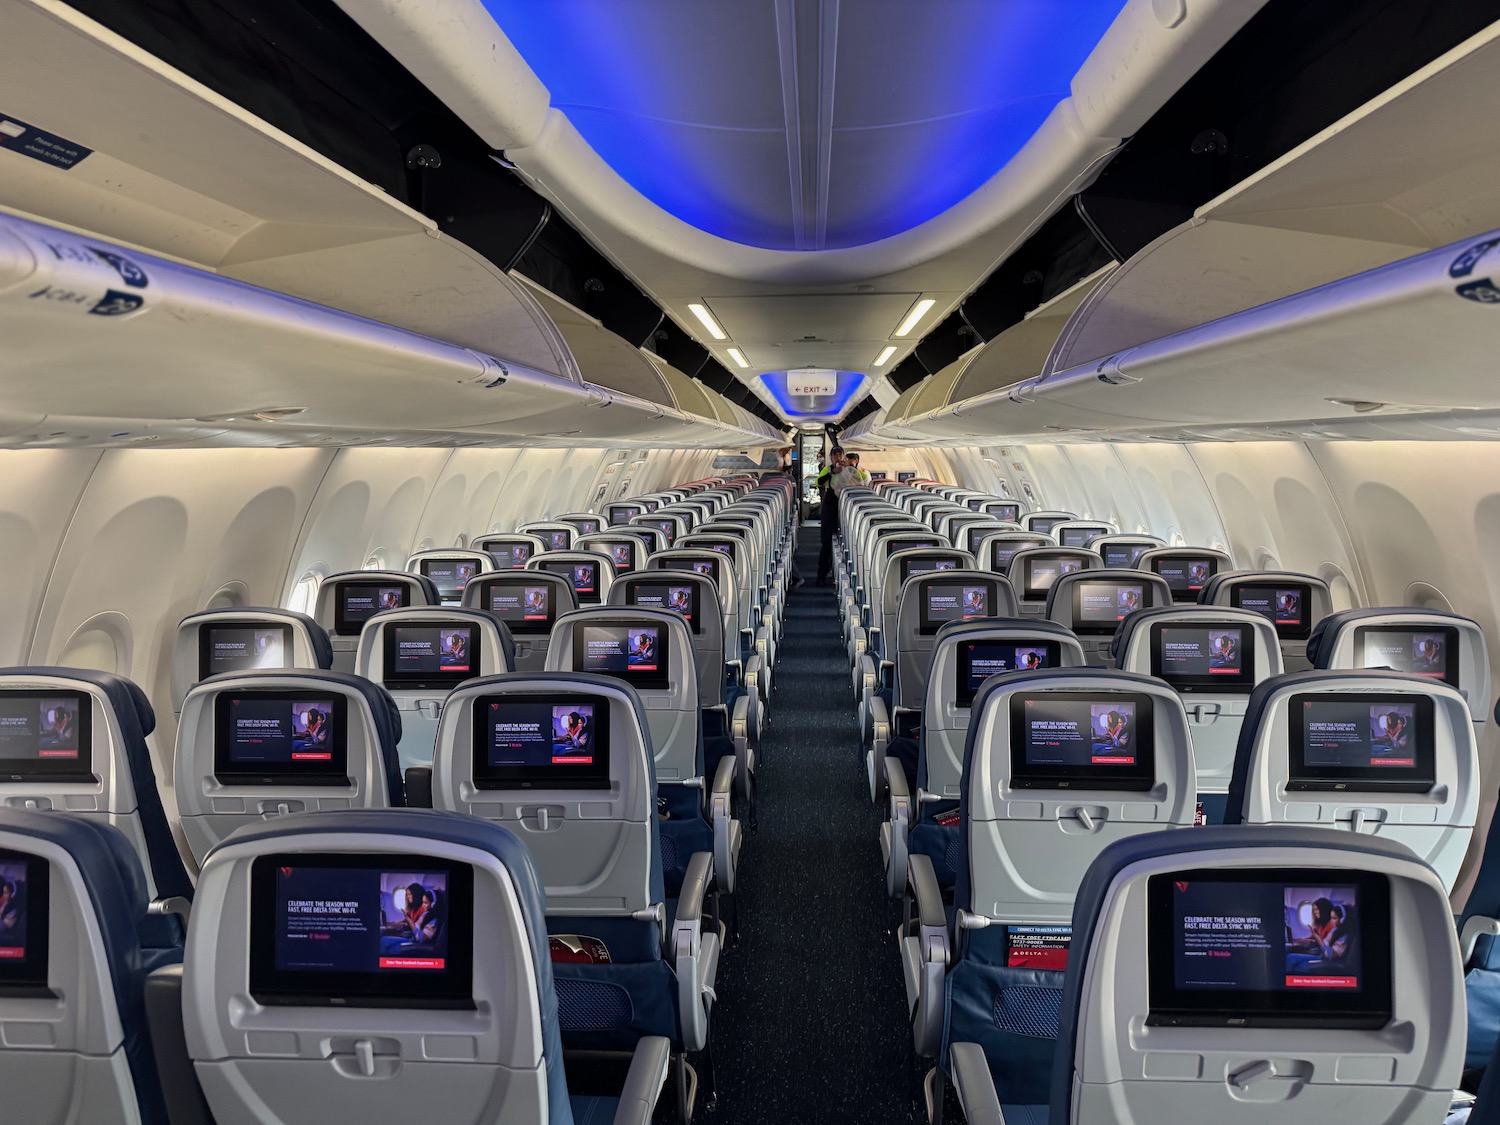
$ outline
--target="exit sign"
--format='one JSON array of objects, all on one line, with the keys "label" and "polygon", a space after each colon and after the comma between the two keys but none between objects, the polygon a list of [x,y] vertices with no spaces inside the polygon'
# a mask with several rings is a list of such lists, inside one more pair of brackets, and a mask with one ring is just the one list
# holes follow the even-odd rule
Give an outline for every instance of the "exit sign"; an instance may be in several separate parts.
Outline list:
[{"label": "exit sign", "polygon": [[788,372],[787,381],[788,394],[796,396],[831,396],[837,392],[837,373],[830,369],[804,369]]}]

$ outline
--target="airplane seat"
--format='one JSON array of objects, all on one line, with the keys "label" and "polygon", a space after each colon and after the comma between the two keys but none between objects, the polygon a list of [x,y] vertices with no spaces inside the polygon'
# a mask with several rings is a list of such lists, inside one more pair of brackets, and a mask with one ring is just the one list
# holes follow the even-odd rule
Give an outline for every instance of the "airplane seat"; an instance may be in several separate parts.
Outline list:
[{"label": "airplane seat", "polygon": [[1274,623],[1281,643],[1284,664],[1288,673],[1310,670],[1312,666],[1307,654],[1307,642],[1316,623],[1333,612],[1330,590],[1326,582],[1312,575],[1282,571],[1230,571],[1213,574],[1199,593],[1198,601],[1202,604],[1228,605],[1237,608],[1249,608],[1261,613]]},{"label": "airplane seat", "polygon": [[606,504],[603,509],[607,527],[613,527],[628,524],[637,516],[647,514],[647,509],[644,504],[630,500],[621,500]]},{"label": "airplane seat", "polygon": [[742,604],[734,560],[722,552],[700,548],[674,548],[648,556],[646,570],[673,570],[695,572],[709,577],[717,588],[725,625],[725,663],[741,686],[757,694],[759,712],[758,729],[769,722],[770,691],[765,663],[769,629],[765,626],[754,628],[748,618],[741,616]]},{"label": "airplane seat", "polygon": [[1086,545],[1099,554],[1105,568],[1134,568],[1146,552],[1163,548],[1167,545],[1158,537],[1136,533],[1111,533],[1096,538]]},{"label": "airplane seat", "polygon": [[511,638],[513,654],[510,670],[541,670],[545,667],[546,651],[556,619],[579,606],[571,577],[538,570],[524,569],[494,572],[477,577],[465,587],[464,608],[486,611],[504,623]]},{"label": "airplane seat", "polygon": [[[914,533],[905,529],[877,528],[873,532],[856,573],[851,600],[845,603],[849,612],[847,640],[851,662],[857,674],[861,653],[881,653],[880,631],[884,623],[884,583],[892,571],[892,559],[899,555],[917,551],[926,552],[922,565],[929,569],[972,568],[972,557],[964,552],[956,551],[934,532]],[[909,573],[896,579],[903,583]]]},{"label": "airplane seat", "polygon": [[1075,896],[1092,861],[1112,842],[1194,826],[1196,789],[1191,744],[1180,697],[1160,681],[1116,671],[1074,667],[993,677],[977,693],[965,742],[951,927],[931,859],[916,853],[908,858],[909,911],[900,942],[917,1054],[946,1056],[950,1040],[977,1038],[992,1066],[1001,1104],[1045,1103],[1056,1013],[1068,961]]},{"label": "airplane seat", "polygon": [[1455,689],[1443,683],[1384,670],[1334,670],[1290,673],[1261,682],[1251,694],[1236,753],[1225,815],[1226,824],[1272,825],[1294,823],[1396,840],[1432,866],[1446,887],[1454,888],[1477,820],[1480,779],[1477,748],[1467,703]]},{"label": "airplane seat", "polygon": [[678,862],[667,866],[668,887],[678,887],[692,855],[699,851],[718,851],[720,881],[726,890],[733,891],[740,834],[731,803],[734,790],[753,795],[753,778],[739,776],[742,769],[748,773],[750,760],[737,757],[735,744],[714,746],[720,756],[710,762],[705,756],[696,657],[689,627],[681,615],[671,610],[624,606],[585,607],[559,618],[549,645],[547,672],[576,672],[611,676],[633,687],[647,716],[658,797],[663,815],[662,832]]},{"label": "airplane seat", "polygon": [[[1286,826],[1261,831],[1219,826],[1186,833],[1155,833],[1112,844],[1091,865],[1079,889],[1070,922],[1074,939],[1059,1005],[1030,1006],[1024,985],[1000,990],[956,986],[941,1060],[968,1121],[1137,1125],[1185,1121],[1356,1121],[1384,1125],[1443,1121],[1461,1072],[1463,1007],[1455,943],[1445,915],[1447,897],[1432,871],[1399,845],[1368,837],[1337,837],[1312,829]],[[1015,1081],[1016,1061],[996,1054],[995,1024],[1030,1017],[1030,1032],[1056,1030],[1055,1043],[1033,1055],[1050,1080]],[[929,1089],[930,1101],[942,1098],[941,1074]],[[1267,935],[1246,947],[1244,931]]]},{"label": "airplane seat", "polygon": [[1024,516],[1028,514],[1027,506],[1018,501],[1002,499],[981,502],[977,510],[982,513],[990,515],[1004,522],[1014,522],[1020,524]]},{"label": "airplane seat", "polygon": [[609,589],[615,576],[613,563],[608,555],[601,552],[568,549],[550,551],[529,561],[526,567],[528,571],[562,575],[571,581],[576,599],[580,605],[605,604],[608,599]]},{"label": "airplane seat", "polygon": [[1197,547],[1158,547],[1142,553],[1133,565],[1157,574],[1166,579],[1176,602],[1198,603],[1203,587],[1219,573],[1233,570],[1232,560],[1227,553],[1216,549]]},{"label": "airplane seat", "polygon": [[[557,1125],[606,1119],[614,1101],[580,1096],[564,1071],[560,995],[567,995],[549,953],[543,895],[531,856],[512,830],[471,817],[415,810],[363,810],[301,815],[241,829],[214,852],[203,872],[204,888],[221,909],[191,927],[183,967],[153,974],[153,1031],[181,1036],[213,1121],[299,1124],[315,1120],[422,1120],[440,1107],[442,1120],[461,1125],[484,1125],[496,1121]],[[615,1120],[645,1122],[669,1073],[669,1043],[643,1036],[636,1043]],[[351,903],[376,924],[350,934],[297,907],[323,901]],[[402,904],[419,894],[428,906],[412,917]],[[310,933],[328,938],[315,944],[293,940]],[[343,971],[326,970],[333,957]]]},{"label": "airplane seat", "polygon": [[640,568],[649,549],[645,537],[631,532],[606,530],[601,532],[579,536],[576,546],[576,550],[603,554],[608,557],[617,577],[630,573]]},{"label": "airplane seat", "polygon": [[[193,884],[165,810],[147,737],[156,729],[155,712],[141,687],[123,677],[92,669],[28,666],[0,669],[0,714],[13,734],[6,738],[0,770],[0,808],[58,813],[117,828],[129,842],[146,873],[150,898],[164,902],[193,900]],[[183,929],[177,916],[155,913],[142,925],[143,941],[155,948],[180,945]]]},{"label": "airplane seat", "polygon": [[1122,623],[1136,613],[1152,607],[1171,604],[1171,593],[1164,579],[1137,569],[1113,569],[1100,567],[1069,573],[1061,573],[1048,585],[1045,609],[1047,619],[1067,627],[1079,637],[1092,667],[1111,667],[1111,645]]},{"label": "airplane seat", "polygon": [[519,524],[515,529],[517,533],[534,536],[542,541],[543,553],[571,550],[578,535],[577,529],[573,525],[555,520],[542,520]]},{"label": "airplane seat", "polygon": [[762,574],[765,562],[751,552],[747,540],[731,534],[695,532],[677,539],[676,545],[678,549],[712,551],[725,555],[730,562],[738,597],[741,623],[754,629],[756,649],[762,656],[769,688],[775,662],[775,646],[773,632],[765,612],[764,601],[758,594],[764,589]]},{"label": "airplane seat", "polygon": [[945,623],[934,638],[920,706],[921,727],[914,735],[892,739],[884,765],[890,804],[880,833],[888,895],[898,895],[905,883],[908,853],[929,855],[940,887],[950,891],[956,877],[956,853],[959,846],[958,815],[964,748],[974,699],[980,686],[992,676],[1045,668],[1085,667],[1085,655],[1077,638],[1067,629],[1046,621],[1019,618],[1013,615]]},{"label": "airplane seat", "polygon": [[1178,603],[1142,610],[1123,621],[1112,642],[1111,656],[1122,671],[1154,676],[1169,683],[1183,698],[1193,742],[1200,818],[1206,824],[1222,824],[1238,743],[1251,692],[1258,683],[1283,673],[1280,647],[1273,625],[1261,615],[1249,610]]},{"label": "airplane seat", "polygon": [[495,569],[494,558],[487,551],[462,549],[432,549],[413,553],[408,559],[406,571],[429,578],[437,589],[441,605],[458,605],[462,600],[464,585],[478,575]]},{"label": "airplane seat", "polygon": [[1049,531],[1061,546],[1072,547],[1092,548],[1097,540],[1117,534],[1117,530],[1111,522],[1100,520],[1074,519],[1058,523]]},{"label": "airplane seat", "polygon": [[333,670],[352,673],[360,633],[365,622],[376,613],[387,609],[439,605],[441,601],[437,588],[431,579],[423,575],[394,571],[353,571],[331,575],[318,586],[313,618],[329,633],[333,650]]},{"label": "airplane seat", "polygon": [[[712,848],[677,855],[661,814],[647,708],[633,687],[613,677],[584,673],[520,673],[471,681],[455,691],[441,722],[433,771],[434,806],[507,826],[528,845],[546,893],[547,923],[562,1010],[564,1043],[571,1049],[627,1050],[643,1035],[665,1035],[680,1049],[697,1051],[706,1045],[719,953],[719,926],[705,924],[705,910],[717,873]],[[683,874],[674,894],[668,869],[675,866]]]},{"label": "airplane seat", "polygon": [[209,852],[237,828],[252,822],[278,819],[300,812],[401,807],[406,803],[398,747],[402,734],[402,717],[387,689],[361,676],[337,671],[256,670],[217,675],[195,686],[185,701],[175,747],[174,765],[180,822],[194,861],[201,868]]},{"label": "airplane seat", "polygon": [[1026,512],[1021,521],[1026,531],[1037,533],[1051,535],[1059,524],[1078,520],[1079,516],[1075,513],[1062,510],[1035,510]]},{"label": "airplane seat", "polygon": [[538,536],[512,533],[492,533],[474,538],[471,545],[474,550],[482,551],[491,557],[493,570],[513,570],[524,569],[529,559],[547,549]]},{"label": "airplane seat", "polygon": [[1478,738],[1489,717],[1489,665],[1484,634],[1477,622],[1460,615],[1412,607],[1375,607],[1340,611],[1323,618],[1314,627],[1307,643],[1307,657],[1317,669],[1372,668],[1383,667],[1444,682],[1455,688],[1467,700]]},{"label": "airplane seat", "polygon": [[861,657],[859,713],[863,745],[871,748],[864,756],[872,800],[877,800],[886,787],[885,757],[889,744],[898,737],[914,737],[919,726],[931,654],[939,630],[950,622],[1015,615],[1016,601],[1007,581],[998,575],[974,569],[971,558],[939,558],[941,562],[958,561],[960,566],[928,569],[932,552],[900,552],[888,562],[883,591],[882,658],[868,651]]},{"label": "airplane seat", "polygon": [[1021,615],[1046,617],[1051,587],[1062,575],[1099,568],[1101,561],[1098,555],[1088,549],[1046,546],[1042,547],[1024,547],[1012,553],[1006,573],[1020,600]]},{"label": "airplane seat", "polygon": [[972,553],[983,568],[1008,576],[1011,561],[1018,552],[1024,549],[1058,546],[1052,537],[1024,531],[1019,526],[1015,528],[1006,528],[980,535]]},{"label": "airplane seat", "polygon": [[82,818],[9,808],[0,811],[0,1029],[0,1088],[5,1089],[9,1120],[17,1122],[75,1122],[104,1125],[165,1122],[165,1102],[145,1008],[145,982],[149,972],[182,959],[181,936],[160,947],[146,874],[131,841],[109,824]]},{"label": "airplane seat", "polygon": [[181,619],[173,644],[171,687],[174,714],[180,715],[183,700],[195,684],[216,673],[254,668],[331,668],[333,659],[332,641],[326,630],[308,615],[272,607],[232,607],[199,611]]},{"label": "airplane seat", "polygon": [[555,517],[554,522],[566,523],[572,525],[578,533],[575,537],[575,547],[579,537],[599,533],[604,527],[603,517],[592,513],[570,513]]},{"label": "airplane seat", "polygon": [[356,674],[384,687],[401,713],[402,727],[398,750],[402,772],[413,765],[430,765],[437,724],[446,695],[460,682],[477,676],[498,674],[516,670],[515,646],[505,622],[487,610],[445,606],[384,611],[365,624],[356,657]]},{"label": "airplane seat", "polygon": [[984,561],[985,555],[981,548],[982,541],[989,535],[1004,532],[1012,532],[1021,530],[1020,525],[1002,522],[987,518],[982,522],[964,524],[959,540],[955,545],[974,555],[977,561]]}]

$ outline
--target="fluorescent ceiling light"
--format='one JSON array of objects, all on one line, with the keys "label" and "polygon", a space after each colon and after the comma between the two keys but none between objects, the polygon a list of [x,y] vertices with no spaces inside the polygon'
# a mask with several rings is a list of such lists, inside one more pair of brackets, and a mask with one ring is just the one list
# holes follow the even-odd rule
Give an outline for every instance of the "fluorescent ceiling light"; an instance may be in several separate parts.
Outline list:
[{"label": "fluorescent ceiling light", "polygon": [[[914,305],[893,334],[898,338],[907,336],[928,311],[935,305],[935,299],[929,298],[923,298]],[[696,312],[699,306],[691,306]],[[706,315],[706,309],[700,316]]]},{"label": "fluorescent ceiling light", "polygon": [[731,359],[741,368],[749,368],[750,364],[738,348],[732,347],[726,350]]},{"label": "fluorescent ceiling light", "polygon": [[879,354],[873,362],[873,367],[878,367],[882,366],[893,356],[897,349],[895,345],[887,345]]},{"label": "fluorescent ceiling light", "polygon": [[[722,340],[727,339],[727,335],[707,308],[703,304],[693,303],[688,305],[689,309],[702,324],[715,340]],[[928,305],[932,305],[933,301],[927,301]]]}]

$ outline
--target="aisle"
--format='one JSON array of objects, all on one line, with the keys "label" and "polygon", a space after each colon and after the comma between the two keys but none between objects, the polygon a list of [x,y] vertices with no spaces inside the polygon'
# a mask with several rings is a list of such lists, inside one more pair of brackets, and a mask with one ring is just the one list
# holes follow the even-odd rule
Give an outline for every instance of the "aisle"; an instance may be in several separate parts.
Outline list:
[{"label": "aisle", "polygon": [[909,1040],[901,976],[893,941],[884,930],[885,910],[877,830],[882,816],[869,799],[858,760],[855,711],[832,590],[814,586],[820,529],[802,529],[797,562],[808,582],[790,595],[777,675],[774,722],[763,738],[757,779],[760,787],[759,834],[747,841],[741,876],[744,892],[741,945],[729,951],[720,973],[715,1023],[719,1108],[698,1118],[705,1125],[765,1125],[771,1123],[915,1122]]}]

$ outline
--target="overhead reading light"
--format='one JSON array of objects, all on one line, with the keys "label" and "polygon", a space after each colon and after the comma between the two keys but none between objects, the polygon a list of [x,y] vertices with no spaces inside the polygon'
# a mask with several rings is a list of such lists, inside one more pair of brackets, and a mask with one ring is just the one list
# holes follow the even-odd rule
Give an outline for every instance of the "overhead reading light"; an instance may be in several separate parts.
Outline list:
[{"label": "overhead reading light", "polygon": [[732,347],[727,349],[727,352],[730,357],[739,367],[748,369],[750,365],[739,348]]},{"label": "overhead reading light", "polygon": [[883,366],[895,353],[897,349],[895,345],[887,345],[879,354],[873,362],[872,366],[877,367]]},{"label": "overhead reading light", "polygon": [[923,298],[914,305],[897,328],[894,334],[898,338],[907,336],[935,304],[935,299],[929,298]]},{"label": "overhead reading light", "polygon": [[727,335],[704,304],[692,303],[687,306],[715,340],[722,340],[727,339]]}]

